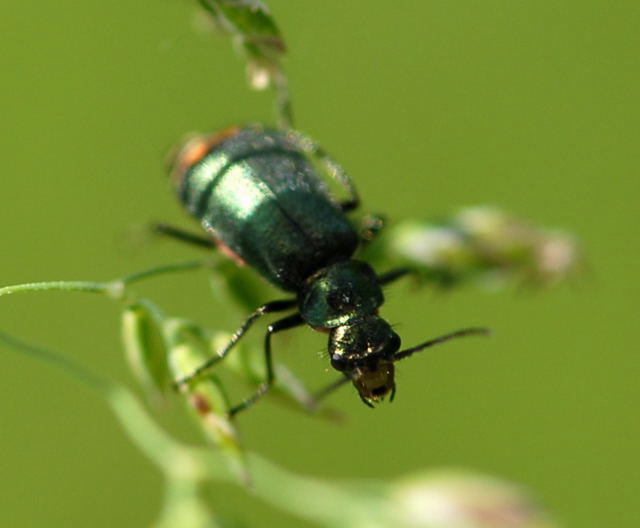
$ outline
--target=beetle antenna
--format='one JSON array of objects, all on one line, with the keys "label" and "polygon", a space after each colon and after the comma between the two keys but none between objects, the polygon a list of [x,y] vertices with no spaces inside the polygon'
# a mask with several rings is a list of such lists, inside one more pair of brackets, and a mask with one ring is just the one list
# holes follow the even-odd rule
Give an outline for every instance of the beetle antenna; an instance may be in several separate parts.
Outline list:
[{"label": "beetle antenna", "polygon": [[397,352],[393,357],[393,361],[397,361],[408,357],[417,352],[419,352],[426,348],[460,337],[463,337],[473,335],[490,335],[491,331],[487,328],[478,327],[480,328],[471,328],[463,329],[435,338],[413,347]]}]

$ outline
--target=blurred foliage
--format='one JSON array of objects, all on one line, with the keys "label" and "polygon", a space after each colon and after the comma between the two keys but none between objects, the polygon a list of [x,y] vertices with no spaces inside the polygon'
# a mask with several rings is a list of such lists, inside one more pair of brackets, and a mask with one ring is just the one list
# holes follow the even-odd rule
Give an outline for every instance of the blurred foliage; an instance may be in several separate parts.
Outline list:
[{"label": "blurred foliage", "polygon": [[[426,472],[387,482],[366,481],[345,483],[335,480],[310,478],[289,472],[254,454],[240,452],[234,428],[225,416],[226,398],[215,377],[209,376],[190,386],[185,392],[194,416],[203,426],[207,434],[221,447],[220,451],[186,445],[172,438],[158,426],[131,391],[94,375],[58,353],[29,344],[0,333],[0,343],[63,368],[77,380],[87,384],[101,394],[134,443],[164,475],[166,489],[164,506],[154,528],[213,528],[222,526],[202,496],[202,485],[209,480],[220,481],[248,487],[254,495],[288,512],[330,528],[551,528],[555,526],[544,511],[522,490],[508,483],[463,471],[437,474]],[[170,356],[174,374],[181,375],[202,360],[202,356],[180,337],[172,336]],[[170,321],[171,334],[191,327],[188,323]]]},{"label": "blurred foliage", "polygon": [[[61,366],[101,391],[135,443],[166,476],[165,503],[157,527],[227,525],[211,511],[212,500],[203,500],[202,485],[206,480],[220,480],[252,489],[255,495],[292,514],[328,526],[396,526],[542,528],[554,525],[545,512],[520,487],[468,471],[436,473],[430,471],[394,480],[346,482],[293,475],[244,450],[236,424],[228,418],[227,388],[216,370],[184,389],[180,395],[191,417],[208,441],[220,449],[187,447],[162,431],[130,392],[74,365],[66,358],[1,333],[0,339],[5,345]],[[566,280],[581,266],[581,249],[573,236],[563,231],[550,230],[508,214],[501,209],[482,206],[437,219],[409,220],[389,224],[364,250],[364,254],[381,265],[401,264],[416,268],[425,285],[448,287],[472,283],[499,289],[512,285],[545,286]],[[0,289],[0,295],[31,291],[84,291],[104,294],[122,303],[122,333],[127,355],[136,378],[154,402],[161,400],[173,376],[187,372],[204,357],[216,352],[229,337],[227,333],[165,314],[154,302],[131,291],[130,283],[178,268],[170,266],[107,282],[76,282],[30,283]],[[233,36],[247,60],[250,85],[260,90],[272,85],[276,91],[278,120],[283,128],[293,125],[287,79],[280,64],[286,46],[266,6],[254,1],[198,0],[219,27]],[[241,311],[255,308],[269,288],[226,260],[177,266],[186,270],[205,266],[213,269],[210,279],[218,296],[223,289]],[[255,387],[264,376],[259,348],[247,345],[225,360],[223,366],[250,387]],[[271,399],[307,410],[313,394],[282,364],[277,365],[279,384]],[[553,449],[562,447],[556,431],[549,427],[540,434]],[[413,75],[419,75],[409,58],[397,57],[399,64]],[[588,5],[571,14],[571,25],[586,17]],[[373,46],[388,46],[391,40],[366,34]],[[553,87],[571,70],[567,66],[554,72]],[[597,491],[607,480],[584,481],[583,485]],[[609,211],[591,208],[599,223]],[[395,94],[402,92],[401,82],[391,74]],[[461,43],[448,35],[445,43],[453,49]],[[618,232],[601,224],[612,242]],[[94,57],[91,66],[107,67],[107,62]],[[471,445],[475,433],[469,429],[462,434]],[[450,123],[469,122],[452,112]],[[543,423],[555,410],[544,407]],[[567,65],[579,69],[580,63],[568,57]],[[214,98],[213,109],[224,105],[226,101]],[[551,30],[554,22],[545,18],[543,28]],[[527,32],[536,21],[525,16]],[[338,17],[330,21],[332,30],[338,31]],[[571,395],[580,390],[580,383],[571,384]],[[598,388],[587,384],[589,394],[598,394]],[[357,75],[359,65],[350,65],[350,74]],[[573,442],[568,453],[577,455],[578,448]],[[569,216],[560,220],[575,225],[577,221]],[[588,32],[589,39],[597,39],[597,29]],[[511,130],[513,114],[505,111]],[[519,435],[504,442],[523,442]],[[362,143],[366,145],[372,138],[364,133]],[[540,89],[537,77],[529,85]],[[602,106],[613,99],[598,98]],[[423,143],[415,155],[424,156]],[[28,163],[33,156],[23,156],[21,162]],[[551,480],[564,482],[559,473]],[[562,464],[570,464],[569,457],[562,457]],[[491,29],[500,23],[491,18]],[[563,412],[557,395],[558,414]],[[269,434],[287,436],[279,430]],[[537,470],[538,460],[529,461]],[[410,424],[411,432],[421,424]],[[436,122],[432,129],[442,132]]]},{"label": "blurred foliage", "polygon": [[365,257],[381,266],[407,266],[414,269],[426,284],[446,288],[472,282],[495,289],[513,285],[524,287],[550,286],[571,278],[580,268],[582,257],[576,237],[564,231],[541,228],[494,207],[483,206],[463,209],[451,217],[424,221],[404,220],[383,231],[382,236],[370,243],[365,250]]},{"label": "blurred foliage", "polygon": [[[231,416],[228,397],[220,377],[212,370],[178,387],[191,417],[218,451],[210,451],[183,446],[160,430],[130,391],[100,378],[58,354],[1,334],[0,339],[5,345],[67,369],[76,378],[99,390],[140,448],[165,472],[167,490],[162,514],[156,528],[202,528],[220,526],[201,497],[201,484],[209,479],[229,481],[245,486],[273,505],[330,527],[361,528],[421,527],[438,528],[549,528],[553,525],[545,513],[514,486],[465,472],[433,478],[429,473],[395,482],[367,483],[361,486],[315,481],[288,473],[245,451]],[[134,375],[153,403],[159,403],[172,381],[188,376],[232,339],[228,333],[203,327],[192,321],[168,316],[150,300],[136,295],[131,286],[163,274],[208,267],[218,295],[226,294],[225,304],[234,303],[246,309],[256,300],[259,289],[247,289],[240,270],[218,257],[211,260],[162,266],[105,282],[79,281],[60,281],[24,284],[0,288],[0,296],[18,293],[53,291],[78,291],[103,294],[124,304],[121,321],[124,352]],[[396,226],[388,241],[365,246],[373,259],[388,264],[403,258],[420,272],[425,281],[450,286],[477,275],[527,275],[542,268],[536,259],[538,246],[546,245],[547,233],[512,219],[495,209],[465,210],[452,220],[438,224],[410,222]],[[273,392],[285,402],[310,412],[317,412],[317,402],[309,390],[283,365],[276,362],[277,384]],[[259,347],[242,345],[222,364],[254,388],[266,377]],[[563,261],[559,271],[545,270],[556,280],[565,275],[569,266]],[[330,410],[323,409],[320,415],[336,417]]]}]

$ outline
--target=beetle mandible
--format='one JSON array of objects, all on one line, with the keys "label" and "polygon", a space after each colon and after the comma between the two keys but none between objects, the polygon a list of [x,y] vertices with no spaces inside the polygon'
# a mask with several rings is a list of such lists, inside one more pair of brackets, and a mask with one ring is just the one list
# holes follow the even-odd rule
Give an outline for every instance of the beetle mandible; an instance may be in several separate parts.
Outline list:
[{"label": "beetle mandible", "polygon": [[[266,378],[255,393],[231,410],[232,415],[252,404],[272,386],[274,380],[270,337],[275,333],[306,324],[329,335],[328,349],[332,367],[344,375],[334,387],[351,380],[364,404],[371,406],[389,394],[392,400],[395,393],[394,363],[428,347],[456,337],[488,333],[482,328],[463,329],[403,350],[400,338],[377,312],[384,300],[382,287],[411,272],[405,267],[378,274],[365,262],[352,258],[362,240],[345,214],[358,207],[360,199],[348,175],[316,142],[296,131],[274,129],[254,124],[232,127],[212,135],[193,137],[180,148],[172,164],[171,180],[181,202],[209,234],[207,238],[159,223],[155,230],[185,241],[220,249],[239,263],[249,265],[271,283],[296,297],[267,303],[257,308],[245,321],[222,350],[190,374],[175,382],[180,385],[191,381],[225,357],[260,316],[277,312],[296,311],[268,326],[264,343]],[[310,160],[315,158],[349,195],[347,201],[337,202]]]}]

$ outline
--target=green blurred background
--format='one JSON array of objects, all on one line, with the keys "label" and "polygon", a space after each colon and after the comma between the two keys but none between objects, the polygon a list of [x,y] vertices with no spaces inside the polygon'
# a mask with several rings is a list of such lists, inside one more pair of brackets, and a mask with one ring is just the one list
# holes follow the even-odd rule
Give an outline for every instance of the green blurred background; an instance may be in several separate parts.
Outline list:
[{"label": "green blurred background", "polygon": [[[390,290],[384,312],[409,344],[464,326],[483,324],[495,330],[493,339],[460,341],[401,365],[397,401],[371,411],[347,388],[329,400],[349,417],[345,426],[331,425],[265,402],[239,418],[247,446],[294,471],[321,476],[386,478],[422,468],[464,467],[496,475],[527,485],[567,527],[638,527],[639,461],[638,233],[639,3],[631,1],[398,1],[268,1],[291,49],[286,65],[292,87],[298,128],[317,138],[353,174],[367,208],[395,219],[442,214],[470,204],[495,204],[543,225],[564,227],[580,235],[588,258],[578,282],[547,291],[491,294],[470,288],[444,296],[424,291],[414,294],[406,283]],[[247,90],[243,63],[225,39],[194,30],[195,1],[93,2],[62,0],[55,2],[3,2],[0,7],[2,172],[0,284],[50,279],[110,279],[146,267],[200,255],[196,250],[170,243],[131,244],[131,228],[158,219],[190,225],[171,195],[164,174],[164,153],[185,131],[217,129],[236,122],[273,121],[270,95]],[[159,474],[129,442],[99,397],[53,370],[3,349],[0,376],[0,526],[145,526],[154,518],[163,498]],[[1,329],[58,348],[116,380],[130,380],[119,349],[118,306],[98,296],[53,293],[2,298],[0,310]],[[233,329],[240,319],[237,312],[213,302],[202,274],[181,274],[138,288],[174,314],[187,315],[214,327]],[[326,339],[305,329],[278,345],[278,355],[315,388],[332,378],[319,354]],[[234,488],[212,487],[217,512],[246,520],[248,526],[302,526],[299,521],[274,511]],[[176,405],[168,407],[164,420],[180,438],[199,438]]]}]

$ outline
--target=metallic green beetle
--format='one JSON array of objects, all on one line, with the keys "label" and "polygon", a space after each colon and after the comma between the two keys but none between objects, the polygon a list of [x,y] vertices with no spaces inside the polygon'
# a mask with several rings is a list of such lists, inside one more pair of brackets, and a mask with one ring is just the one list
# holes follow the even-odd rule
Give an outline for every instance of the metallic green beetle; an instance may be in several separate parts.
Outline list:
[{"label": "metallic green beetle", "polygon": [[[458,336],[485,333],[484,329],[473,328],[461,330],[401,351],[399,337],[377,312],[384,300],[381,287],[406,274],[409,269],[397,269],[379,275],[366,263],[352,258],[360,242],[360,236],[345,214],[358,206],[359,198],[345,171],[313,141],[297,132],[271,129],[256,124],[242,127],[233,127],[213,135],[193,137],[179,150],[172,167],[172,183],[186,209],[199,220],[210,237],[201,237],[164,224],[156,226],[159,232],[190,242],[218,248],[241,264],[247,264],[280,289],[295,294],[295,298],[270,302],[256,309],[235,333],[228,344],[214,357],[177,383],[186,383],[225,357],[256,320],[265,314],[297,309],[294,313],[268,326],[264,346],[267,377],[256,393],[234,408],[232,414],[249,406],[270,388],[274,380],[271,352],[271,334],[305,324],[329,334],[328,348],[332,366],[344,375],[335,386],[351,379],[364,403],[370,406],[390,393],[392,399],[395,392],[394,362],[432,345]],[[312,163],[314,157],[350,196],[344,203],[334,199]]]}]

